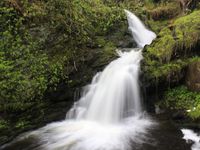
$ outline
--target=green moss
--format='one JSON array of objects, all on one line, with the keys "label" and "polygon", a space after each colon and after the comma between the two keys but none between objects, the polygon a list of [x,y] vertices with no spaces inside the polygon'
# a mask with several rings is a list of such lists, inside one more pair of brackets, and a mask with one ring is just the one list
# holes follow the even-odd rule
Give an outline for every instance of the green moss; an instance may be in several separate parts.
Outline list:
[{"label": "green moss", "polygon": [[173,74],[175,75],[179,74],[182,69],[188,65],[190,61],[195,58],[191,58],[191,60],[185,58],[190,51],[197,46],[198,43],[200,39],[200,32],[199,28],[200,24],[200,11],[195,11],[190,14],[179,18],[174,21],[171,25],[162,29],[159,33],[156,40],[149,46],[145,47],[144,58],[145,56],[144,71],[146,75],[147,76],[151,78],[161,78],[165,79]]},{"label": "green moss", "polygon": [[155,20],[159,20],[170,19],[178,15],[181,11],[180,7],[178,3],[179,2],[171,2],[169,3],[160,3],[159,6],[154,6],[154,8],[150,10],[147,11],[151,17],[152,18]]},{"label": "green moss", "polygon": [[159,33],[158,38],[155,42],[151,43],[153,44],[147,48],[147,50],[148,54],[153,56],[157,58],[161,63],[164,62],[169,62],[171,58],[175,42],[175,41],[171,33],[171,30],[169,28],[165,28]]},{"label": "green moss", "polygon": [[[30,3],[28,0],[24,0],[23,3],[16,1],[2,1],[0,6],[0,21],[2,29],[0,33],[2,39],[0,42],[0,70],[1,74],[0,81],[0,112],[19,112],[27,110],[34,104],[43,101],[44,94],[56,90],[57,85],[64,80],[68,80],[68,75],[74,71],[82,67],[83,62],[86,62],[89,54],[88,47],[102,48],[101,51],[103,56],[102,63],[108,63],[114,55],[115,45],[106,38],[107,34],[110,33],[113,27],[125,19],[125,14],[122,7],[118,6],[113,2],[107,3],[100,0],[89,1],[85,0],[81,1],[73,0],[69,1],[63,0],[35,1]],[[19,5],[19,9],[14,7]],[[94,56],[97,53],[93,52]]]},{"label": "green moss", "polygon": [[0,131],[6,129],[8,129],[8,122],[6,120],[0,119]]},{"label": "green moss", "polygon": [[19,121],[15,124],[15,128],[23,129],[28,127],[30,123],[31,122],[25,121],[21,120],[23,121]]},{"label": "green moss", "polygon": [[194,11],[194,12],[188,15],[181,17],[176,20],[175,21],[173,25],[174,27],[175,37],[177,38],[176,41],[176,47],[181,50],[182,49],[186,48],[184,49],[190,50],[192,48],[199,42],[200,38],[200,29],[199,31],[200,23],[200,10],[196,11]]},{"label": "green moss", "polygon": [[105,55],[111,56],[115,54],[116,46],[113,44],[115,43],[109,42],[107,43],[106,43],[105,47],[103,49],[105,53]]},{"label": "green moss", "polygon": [[110,42],[106,43],[104,47],[101,49],[99,51],[100,55],[99,53],[100,57],[96,60],[95,61],[93,65],[93,67],[98,67],[96,68],[101,67],[107,65],[109,62],[117,57],[116,50],[115,52],[116,48],[116,47],[114,43]]},{"label": "green moss", "polygon": [[[170,76],[173,76],[174,79],[176,77],[173,75],[181,73],[182,70],[185,66],[186,65],[185,62],[184,62],[180,60],[177,61],[168,63],[161,66],[156,70],[155,71],[154,73],[153,71],[154,76],[158,77],[157,78],[161,77],[165,77],[165,78],[169,77],[170,79]],[[178,79],[177,80],[178,82]]]},{"label": "green moss", "polygon": [[195,56],[188,59],[189,64],[190,63],[195,62],[199,62],[200,61],[200,57],[199,56]]},{"label": "green moss", "polygon": [[169,21],[167,20],[161,20],[155,21],[151,19],[149,19],[148,22],[149,27],[157,34],[159,34],[159,32],[169,24]]},{"label": "green moss", "polygon": [[188,60],[184,60],[178,59],[180,60],[173,61],[163,64],[161,64],[156,61],[149,60],[148,64],[149,65],[144,67],[145,74],[148,75],[147,78],[153,79],[157,81],[161,81],[172,82],[170,81],[178,82],[181,78],[181,74],[183,70],[188,64],[189,63]]},{"label": "green moss", "polygon": [[60,82],[63,71],[63,64],[59,64],[58,62],[51,63],[48,54],[41,50],[41,45],[35,41],[24,23],[25,21],[25,17],[19,15],[15,9],[11,8],[8,8],[5,6],[0,7],[0,21],[2,25],[2,29],[0,33],[1,38],[0,45],[0,70],[1,74],[0,79],[0,111],[3,115],[8,113],[4,112],[17,112],[24,111],[30,108],[34,104],[38,104],[41,100],[48,89],[52,87],[56,87],[58,82]]},{"label": "green moss", "polygon": [[104,47],[106,45],[106,41],[104,36],[99,36],[97,37],[96,38],[95,42],[98,46],[99,47]]},{"label": "green moss", "polygon": [[[199,102],[200,100],[199,101],[198,101],[199,105],[198,103],[195,108],[194,106],[191,112],[189,112],[189,116],[193,119],[199,119],[200,118],[200,102]],[[200,96],[199,98],[200,99]]]},{"label": "green moss", "polygon": [[181,86],[173,89],[169,89],[164,95],[164,103],[163,101],[164,106],[172,110],[183,110],[190,118],[195,119],[200,119],[200,93],[196,92],[189,91],[186,86]]}]

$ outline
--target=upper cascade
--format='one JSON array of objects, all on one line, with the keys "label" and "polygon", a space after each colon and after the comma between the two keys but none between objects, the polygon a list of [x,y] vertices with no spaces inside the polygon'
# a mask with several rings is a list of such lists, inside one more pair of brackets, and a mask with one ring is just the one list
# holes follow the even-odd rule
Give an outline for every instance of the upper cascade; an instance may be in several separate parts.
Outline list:
[{"label": "upper cascade", "polygon": [[137,45],[139,48],[143,48],[146,45],[150,45],[155,38],[156,38],[156,34],[153,32],[147,29],[138,17],[133,13],[127,10],[125,10],[125,11],[127,18],[129,26],[129,30],[130,30],[134,39],[137,44]]}]

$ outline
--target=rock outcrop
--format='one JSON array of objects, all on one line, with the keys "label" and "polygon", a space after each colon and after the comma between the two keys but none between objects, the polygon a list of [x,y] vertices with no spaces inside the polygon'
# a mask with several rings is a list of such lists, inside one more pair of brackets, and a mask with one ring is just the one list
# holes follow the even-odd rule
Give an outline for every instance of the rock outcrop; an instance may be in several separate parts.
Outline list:
[{"label": "rock outcrop", "polygon": [[197,61],[192,63],[188,66],[186,80],[186,84],[189,89],[193,91],[200,92],[200,61]]}]

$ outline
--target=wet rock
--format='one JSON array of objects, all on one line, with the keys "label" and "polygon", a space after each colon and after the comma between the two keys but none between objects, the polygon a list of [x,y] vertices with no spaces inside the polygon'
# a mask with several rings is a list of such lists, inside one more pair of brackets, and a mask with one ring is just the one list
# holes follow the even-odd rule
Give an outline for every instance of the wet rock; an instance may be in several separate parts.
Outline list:
[{"label": "wet rock", "polygon": [[117,47],[124,48],[129,48],[136,47],[137,46],[135,42],[132,37],[127,35],[127,37],[126,35],[124,39],[119,41]]},{"label": "wet rock", "polygon": [[172,114],[172,119],[177,120],[183,120],[185,117],[185,115],[183,111],[177,111]]},{"label": "wet rock", "polygon": [[188,67],[186,79],[186,84],[187,86],[190,90],[200,92],[200,61],[196,61],[196,62],[191,63]]},{"label": "wet rock", "polygon": [[193,141],[189,139],[188,141],[187,139],[187,143],[191,145],[195,144],[194,143],[194,141]]},{"label": "wet rock", "polygon": [[183,135],[180,130],[175,124],[166,118],[166,116],[162,116],[162,114],[160,117],[156,116],[158,117],[154,118],[157,123],[154,128],[152,128],[149,132],[148,137],[149,135],[148,142],[143,144],[143,147],[139,150],[143,149],[141,150],[190,150],[191,144],[187,143],[186,142],[183,138],[182,140]]},{"label": "wet rock", "polygon": [[157,114],[161,114],[165,112],[165,110],[158,105],[155,105],[155,113]]}]

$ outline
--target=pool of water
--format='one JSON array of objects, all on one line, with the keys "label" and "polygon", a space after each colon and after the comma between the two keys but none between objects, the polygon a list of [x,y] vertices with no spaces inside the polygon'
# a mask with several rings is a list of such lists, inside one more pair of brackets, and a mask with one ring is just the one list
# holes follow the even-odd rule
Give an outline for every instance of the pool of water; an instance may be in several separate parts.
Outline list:
[{"label": "pool of water", "polygon": [[[187,142],[183,137],[184,136],[180,129],[175,126],[174,123],[166,119],[162,119],[155,117],[151,117],[151,121],[154,123],[150,127],[145,129],[145,132],[140,130],[140,125],[150,122],[143,122],[135,124],[131,125],[135,128],[135,132],[133,140],[130,143],[126,141],[125,136],[121,136],[120,133],[127,127],[121,128],[114,128],[110,129],[102,130],[101,126],[95,126],[96,131],[94,132],[90,132],[87,136],[83,131],[83,135],[86,141],[78,141],[77,144],[78,145],[78,142],[84,144],[92,145],[92,147],[86,147],[83,149],[93,150],[93,149],[98,150],[130,150],[187,150],[191,150],[192,144],[191,142]],[[17,141],[12,143],[9,145],[0,148],[2,150],[42,150],[41,145],[46,145],[45,149],[54,150],[73,150],[75,149],[82,150],[85,145],[77,146],[75,142],[74,144],[69,138],[64,140],[69,144],[58,147],[53,148],[54,144],[53,142],[58,143],[59,138],[62,138],[60,133],[59,136],[49,134],[49,138],[47,135],[45,138],[45,144],[40,141],[41,140],[33,136],[29,136]],[[64,133],[61,135],[67,134],[68,130],[63,129],[59,131]],[[46,130],[43,134],[50,132],[50,130]],[[88,127],[91,124],[84,124]],[[69,147],[71,141],[71,145],[76,145]],[[82,123],[81,128],[85,125]],[[127,143],[129,146],[125,147]],[[75,127],[73,124],[73,128]],[[37,130],[33,132],[37,132]],[[49,147],[47,146],[49,143]],[[51,140],[54,139],[54,141]],[[52,123],[55,124],[57,123]],[[116,141],[119,140],[121,141]]]}]

